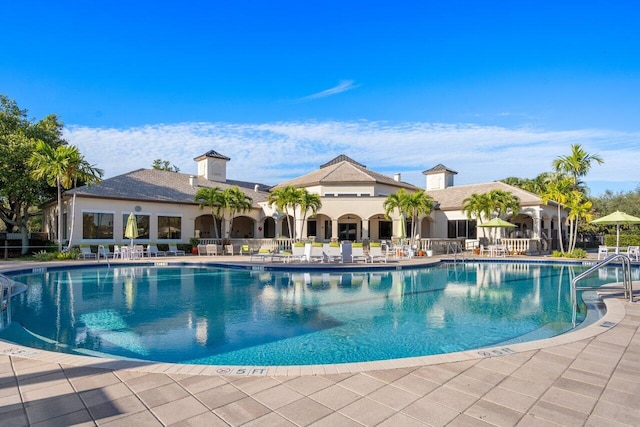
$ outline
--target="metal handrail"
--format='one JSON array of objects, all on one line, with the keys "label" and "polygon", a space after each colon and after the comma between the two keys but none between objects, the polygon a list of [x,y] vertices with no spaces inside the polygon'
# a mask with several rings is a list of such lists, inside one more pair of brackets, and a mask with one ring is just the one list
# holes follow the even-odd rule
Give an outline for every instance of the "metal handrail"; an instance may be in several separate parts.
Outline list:
[{"label": "metal handrail", "polygon": [[97,261],[99,262],[101,253],[103,255],[108,265],[108,268],[110,268],[110,264],[108,256],[106,253],[106,250],[104,245],[98,245],[97,256]]},{"label": "metal handrail", "polygon": [[[576,321],[578,301],[577,300],[577,290],[591,290],[598,289],[600,292],[624,290],[625,297],[628,297],[630,302],[633,302],[633,284],[631,276],[631,262],[629,257],[624,254],[614,254],[604,259],[572,279],[571,283],[573,320],[574,327]],[[622,283],[622,287],[618,286],[603,288],[598,288],[586,286],[577,286],[577,283],[594,272],[616,260],[621,260],[622,272],[623,279]]]},{"label": "metal handrail", "polygon": [[[454,262],[458,262],[458,253],[462,253],[462,257],[461,261],[465,261],[464,252],[464,251],[460,242],[449,242],[447,248],[447,253],[449,253],[449,249],[452,249],[451,250],[454,255]],[[460,251],[457,250],[459,249]]]},{"label": "metal handrail", "polygon": [[[11,309],[12,289],[15,283],[12,279],[4,275],[0,274],[0,289],[2,293],[0,295],[0,330],[4,329],[7,326],[11,323]],[[5,282],[6,284],[6,290],[5,287]],[[5,299],[5,294],[6,296],[6,302]]]}]

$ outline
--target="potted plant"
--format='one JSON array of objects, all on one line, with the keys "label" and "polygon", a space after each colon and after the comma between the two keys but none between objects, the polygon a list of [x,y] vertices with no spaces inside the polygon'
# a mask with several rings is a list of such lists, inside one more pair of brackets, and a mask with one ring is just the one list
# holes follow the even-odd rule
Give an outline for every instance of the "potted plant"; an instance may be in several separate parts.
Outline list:
[{"label": "potted plant", "polygon": [[199,243],[199,239],[195,237],[191,237],[193,238],[190,238],[191,250],[192,254],[197,255],[198,255],[198,249],[197,247]]}]

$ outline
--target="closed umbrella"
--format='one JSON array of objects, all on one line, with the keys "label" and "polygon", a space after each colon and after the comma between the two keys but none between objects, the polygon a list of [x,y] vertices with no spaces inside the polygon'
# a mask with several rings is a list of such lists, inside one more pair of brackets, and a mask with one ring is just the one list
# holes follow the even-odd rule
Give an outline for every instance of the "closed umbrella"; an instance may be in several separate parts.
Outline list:
[{"label": "closed umbrella", "polygon": [[131,239],[131,247],[133,247],[134,239],[138,237],[139,236],[138,231],[138,227],[136,217],[132,212],[128,217],[124,236],[127,238]]},{"label": "closed umbrella", "polygon": [[620,211],[616,211],[613,213],[605,216],[591,221],[592,224],[616,225],[616,247],[619,248],[620,230],[620,224],[640,224],[640,218],[630,215]]}]

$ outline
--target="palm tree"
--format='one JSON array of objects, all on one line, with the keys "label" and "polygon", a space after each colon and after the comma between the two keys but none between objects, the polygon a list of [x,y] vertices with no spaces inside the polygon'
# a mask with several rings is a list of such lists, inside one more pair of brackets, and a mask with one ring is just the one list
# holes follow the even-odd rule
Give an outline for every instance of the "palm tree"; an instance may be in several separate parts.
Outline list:
[{"label": "palm tree", "polygon": [[[72,182],[72,186],[75,190],[79,181],[89,187],[100,182],[104,172],[103,170],[88,163],[75,146],[70,146],[69,155],[69,159],[65,174],[62,180],[63,186],[66,183]],[[76,193],[74,192],[72,197],[71,216],[71,221],[68,250],[70,249],[73,238],[73,234],[75,218],[75,209]]]},{"label": "palm tree", "polygon": [[311,210],[312,216],[316,215],[318,210],[322,207],[321,199],[318,194],[311,193],[305,188],[299,189],[300,196],[299,203],[300,209],[302,216],[302,220],[301,239],[304,235],[304,228],[306,224],[306,219],[308,211]]},{"label": "palm tree", "polygon": [[582,191],[574,190],[569,193],[566,204],[569,209],[569,213],[568,217],[570,222],[569,233],[568,252],[572,253],[575,249],[577,241],[577,231],[580,224],[580,220],[591,221],[592,217],[591,211],[593,207],[592,202],[588,200]]},{"label": "palm tree", "polygon": [[[462,211],[466,214],[468,219],[476,218],[481,225],[483,222],[483,218],[490,218],[492,210],[490,204],[488,193],[478,194],[474,192],[471,196],[463,200],[463,204]],[[483,237],[486,238],[485,227],[482,227]]]},{"label": "palm tree", "polygon": [[580,144],[571,144],[571,154],[566,156],[560,156],[553,161],[552,166],[557,172],[569,174],[572,178],[574,188],[577,188],[581,183],[579,179],[587,175],[591,167],[592,161],[600,164],[604,163],[603,159],[597,154],[588,154]]},{"label": "palm tree", "polygon": [[38,141],[34,151],[28,162],[33,169],[32,176],[36,179],[44,179],[49,185],[57,187],[57,215],[58,219],[57,230],[58,250],[62,252],[62,193],[63,187],[68,188],[71,184],[71,179],[67,173],[70,163],[70,159],[74,156],[73,151],[78,148],[62,145],[54,148],[43,141]]},{"label": "palm tree", "polygon": [[385,214],[386,218],[390,219],[390,214],[397,210],[401,221],[405,219],[408,215],[408,205],[407,200],[409,196],[405,189],[401,189],[394,193],[390,194],[383,203],[383,207],[385,210]]},{"label": "palm tree", "polygon": [[407,210],[411,215],[412,222],[411,229],[411,244],[413,247],[415,236],[417,235],[418,223],[418,218],[423,215],[429,215],[433,209],[435,203],[434,199],[423,191],[418,191],[414,193],[407,194],[405,206],[406,205]]},{"label": "palm tree", "polygon": [[217,221],[221,219],[221,213],[225,205],[224,194],[220,187],[216,186],[217,187],[203,187],[199,188],[195,195],[195,200],[199,202],[199,206],[202,211],[206,206],[210,208],[212,217],[215,236],[216,239],[220,238],[219,233],[219,229]]},{"label": "palm tree", "polygon": [[231,237],[232,226],[234,217],[235,217],[236,213],[243,213],[252,209],[252,198],[247,195],[237,186],[233,186],[224,190],[223,194],[226,201],[225,205],[229,212],[230,217],[228,230],[227,231],[227,238]]},{"label": "palm tree", "polygon": [[543,203],[548,203],[551,199],[557,203],[558,229],[558,238],[560,250],[564,255],[564,247],[562,238],[561,215],[561,207],[567,203],[568,195],[573,188],[573,182],[571,179],[557,173],[546,185],[546,190],[541,196]]},{"label": "palm tree", "polygon": [[[296,210],[300,202],[300,190],[292,186],[283,187],[277,188],[271,192],[268,198],[268,204],[271,208],[274,204],[278,210],[285,212],[289,229],[290,238],[294,240],[296,239],[296,232],[295,228],[296,218]],[[294,225],[292,228],[291,219],[293,218]],[[291,208],[292,214],[288,213]]]}]

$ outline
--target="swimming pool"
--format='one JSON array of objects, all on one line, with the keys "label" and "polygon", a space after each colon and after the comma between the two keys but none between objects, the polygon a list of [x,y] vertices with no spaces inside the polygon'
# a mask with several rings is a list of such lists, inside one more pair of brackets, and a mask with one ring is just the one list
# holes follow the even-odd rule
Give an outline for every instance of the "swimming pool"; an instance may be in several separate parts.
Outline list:
[{"label": "swimming pool", "polygon": [[[0,333],[0,338],[32,347],[61,352],[168,362],[220,365],[302,365],[370,361],[445,353],[556,336],[571,329],[570,279],[588,267],[558,264],[492,263],[442,264],[427,268],[386,271],[312,271],[258,271],[190,265],[162,266],[129,266],[50,270],[39,273],[13,275],[13,279],[28,285],[27,291],[14,298],[11,305],[12,323]],[[615,280],[616,268],[602,270],[584,283],[595,286]]]}]

